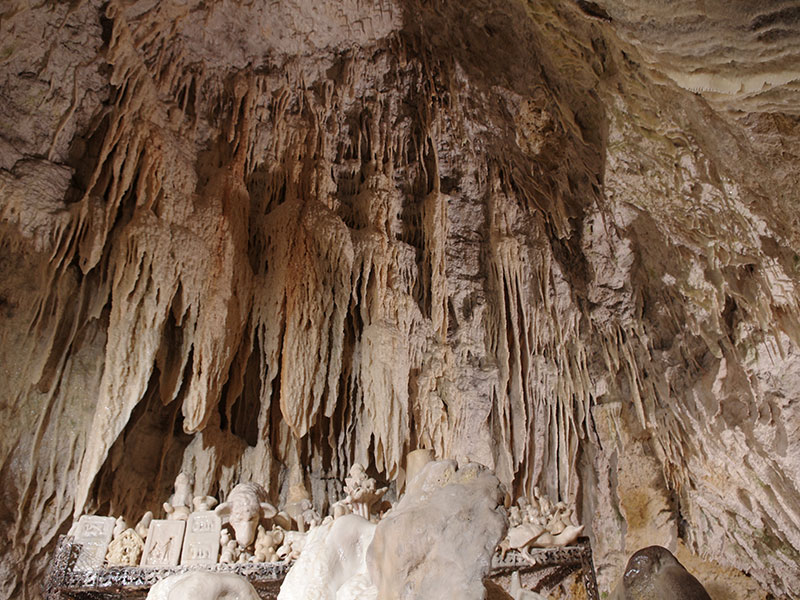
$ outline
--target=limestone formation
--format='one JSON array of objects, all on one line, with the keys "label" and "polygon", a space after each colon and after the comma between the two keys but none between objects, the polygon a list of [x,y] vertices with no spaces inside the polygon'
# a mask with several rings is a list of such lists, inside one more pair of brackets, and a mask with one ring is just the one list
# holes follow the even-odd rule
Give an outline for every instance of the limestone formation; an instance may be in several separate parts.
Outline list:
[{"label": "limestone formation", "polygon": [[[353,579],[363,581],[367,573],[366,552],[373,538],[376,525],[358,515],[350,514],[323,524],[310,531],[307,535],[302,553],[285,578],[277,600],[367,600],[367,596],[353,595]],[[375,589],[367,577],[367,588]]]},{"label": "limestone formation", "polygon": [[422,600],[448,597],[481,600],[484,596],[483,579],[488,573],[494,550],[504,534],[507,526],[502,504],[503,495],[496,477],[482,466],[470,462],[459,469],[453,460],[429,462],[410,484],[407,492],[398,503],[377,525],[372,543],[367,552],[368,572],[380,598],[412,598]]},{"label": "limestone formation", "polygon": [[408,453],[406,457],[405,479],[406,483],[411,481],[421,472],[425,465],[434,460],[434,454],[432,450],[426,449],[418,449]]},{"label": "limestone formation", "polygon": [[283,505],[297,471],[319,515],[345,496],[342,482],[357,462],[397,499],[408,452],[421,447],[440,457],[488,465],[506,488],[511,506],[535,491],[568,505],[591,538],[601,589],[609,592],[633,550],[653,543],[686,549],[698,560],[751,575],[753,587],[782,600],[800,595],[800,177],[798,2],[595,0],[386,0],[207,2],[196,0],[90,0],[63,2],[0,2],[0,486],[0,599],[34,600],[58,536],[83,514],[161,515],[179,472],[194,473],[193,493],[226,499],[239,481],[259,481],[270,499]]}]

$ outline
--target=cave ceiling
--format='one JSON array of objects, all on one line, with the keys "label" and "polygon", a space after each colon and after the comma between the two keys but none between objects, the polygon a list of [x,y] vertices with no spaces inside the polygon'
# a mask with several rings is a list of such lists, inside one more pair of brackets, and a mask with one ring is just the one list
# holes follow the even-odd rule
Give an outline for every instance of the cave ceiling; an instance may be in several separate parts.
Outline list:
[{"label": "cave ceiling", "polygon": [[601,585],[607,590],[632,551],[645,542],[684,546],[690,555],[748,574],[761,594],[800,597],[800,175],[800,4],[793,2],[514,0],[372,0],[252,2],[176,0],[11,1],[0,6],[0,483],[0,535],[9,549],[0,560],[1,598],[33,598],[54,542],[83,511],[138,517],[163,502],[179,469],[194,472],[196,493],[227,493],[239,480],[258,480],[274,499],[285,498],[291,473],[300,473],[320,508],[336,501],[344,473],[357,461],[384,482],[403,481],[406,452],[418,448],[492,467],[513,498],[541,491],[576,507],[591,536]]}]

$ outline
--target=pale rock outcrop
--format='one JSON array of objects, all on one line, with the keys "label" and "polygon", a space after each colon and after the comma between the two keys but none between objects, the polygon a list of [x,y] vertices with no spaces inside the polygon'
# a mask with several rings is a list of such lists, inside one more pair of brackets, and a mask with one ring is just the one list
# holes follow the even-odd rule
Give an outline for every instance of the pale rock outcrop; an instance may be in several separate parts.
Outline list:
[{"label": "pale rock outcrop", "polygon": [[483,579],[488,573],[494,551],[507,527],[505,511],[502,507],[503,494],[498,480],[490,471],[478,464],[470,463],[458,468],[454,460],[429,462],[409,485],[406,494],[390,512],[378,523],[372,543],[367,552],[368,573],[381,599],[423,600],[448,597],[478,600],[484,597]]},{"label": "pale rock outcrop", "polygon": [[356,514],[349,514],[323,524],[311,530],[307,535],[302,553],[289,572],[281,586],[278,600],[367,600],[374,595],[375,586],[371,584],[367,572],[366,554],[375,532],[376,525]]}]

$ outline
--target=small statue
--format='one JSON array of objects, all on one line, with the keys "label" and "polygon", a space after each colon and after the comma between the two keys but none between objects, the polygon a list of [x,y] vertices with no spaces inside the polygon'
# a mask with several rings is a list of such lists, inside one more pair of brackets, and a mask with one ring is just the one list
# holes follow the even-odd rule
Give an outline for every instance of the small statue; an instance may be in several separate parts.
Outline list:
[{"label": "small statue", "polygon": [[302,514],[302,518],[306,525],[309,530],[317,526],[322,522],[322,518],[309,502],[309,506],[304,510]]},{"label": "small statue", "polygon": [[219,562],[222,563],[231,564],[236,562],[239,555],[238,543],[231,537],[230,532],[226,529],[222,529],[220,535],[220,540],[221,552]]},{"label": "small statue", "polygon": [[148,533],[151,521],[153,520],[153,515],[152,511],[146,511],[143,516],[139,522],[135,527],[135,531],[139,536],[142,540],[146,540]]},{"label": "small statue", "polygon": [[277,562],[281,559],[277,554],[277,549],[283,541],[283,531],[279,528],[275,527],[269,532],[260,524],[255,544],[255,550],[252,562]]},{"label": "small statue", "polygon": [[124,531],[128,529],[128,527],[124,517],[121,516],[116,519],[115,524],[113,530],[113,539],[117,539]]},{"label": "small statue", "polygon": [[218,503],[217,499],[212,496],[206,496],[198,496],[194,497],[192,502],[194,507],[194,512],[208,511],[212,510]]},{"label": "small statue", "polygon": [[128,528],[123,531],[114,537],[108,548],[106,559],[109,566],[137,566],[141,558],[144,547],[144,541],[133,528]]},{"label": "small statue", "polygon": [[499,546],[503,558],[509,549],[518,549],[526,559],[533,561],[528,549],[570,545],[583,533],[584,526],[574,524],[572,513],[564,502],[560,501],[554,505],[547,496],[541,494],[539,488],[535,486],[533,503],[523,497],[519,498],[516,506],[509,509],[509,531]]},{"label": "small statue", "polygon": [[[319,514],[314,510],[310,495],[305,486],[303,471],[299,466],[295,465],[291,470],[289,476],[289,488],[286,503],[282,511],[290,520],[286,529],[291,529],[294,524],[299,532],[304,532],[321,521]],[[276,518],[274,522],[283,526],[286,524],[280,519]]]},{"label": "small statue", "polygon": [[192,492],[193,482],[190,476],[186,472],[182,471],[176,477],[174,485],[174,492],[169,501],[164,503],[163,507],[167,514],[167,519],[172,520],[186,520],[191,512],[192,500],[193,496]]},{"label": "small statue", "polygon": [[250,547],[254,542],[257,532],[257,528],[262,518],[271,519],[278,513],[275,507],[266,501],[266,493],[262,486],[254,483],[238,483],[230,493],[226,501],[216,507],[215,512],[223,519],[223,523],[228,522],[234,531],[236,541],[242,549]]},{"label": "small statue", "polygon": [[387,487],[376,488],[376,481],[368,476],[363,466],[358,463],[354,463],[349,472],[349,476],[345,478],[345,483],[344,490],[347,495],[344,501],[351,507],[352,512],[368,520],[372,511],[372,507],[381,499],[388,489]]},{"label": "small statue", "polygon": [[238,558],[236,559],[236,563],[243,564],[243,563],[252,562],[254,555],[246,549],[240,550]]},{"label": "small statue", "polygon": [[307,534],[303,532],[293,531],[284,531],[282,545],[275,551],[278,557],[287,563],[297,559],[302,552]]},{"label": "small statue", "polygon": [[551,514],[548,519],[546,527],[553,535],[557,535],[563,532],[568,526],[569,515],[566,505],[563,501],[556,502],[556,504]]},{"label": "small statue", "polygon": [[321,518],[312,505],[311,500],[307,498],[303,498],[286,506],[286,512],[297,526],[297,530],[301,532],[305,532],[312,527],[316,526],[321,522]]}]

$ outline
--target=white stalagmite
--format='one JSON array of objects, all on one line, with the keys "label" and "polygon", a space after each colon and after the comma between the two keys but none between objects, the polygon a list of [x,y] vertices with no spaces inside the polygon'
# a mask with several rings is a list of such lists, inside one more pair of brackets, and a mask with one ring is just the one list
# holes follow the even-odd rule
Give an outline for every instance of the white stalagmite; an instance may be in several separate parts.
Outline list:
[{"label": "white stalagmite", "polygon": [[307,535],[300,558],[294,563],[281,586],[278,600],[368,600],[371,591],[363,590],[364,594],[352,595],[355,589],[361,586],[367,572],[366,553],[375,533],[376,525],[355,514],[349,514],[323,524],[311,530]]}]

